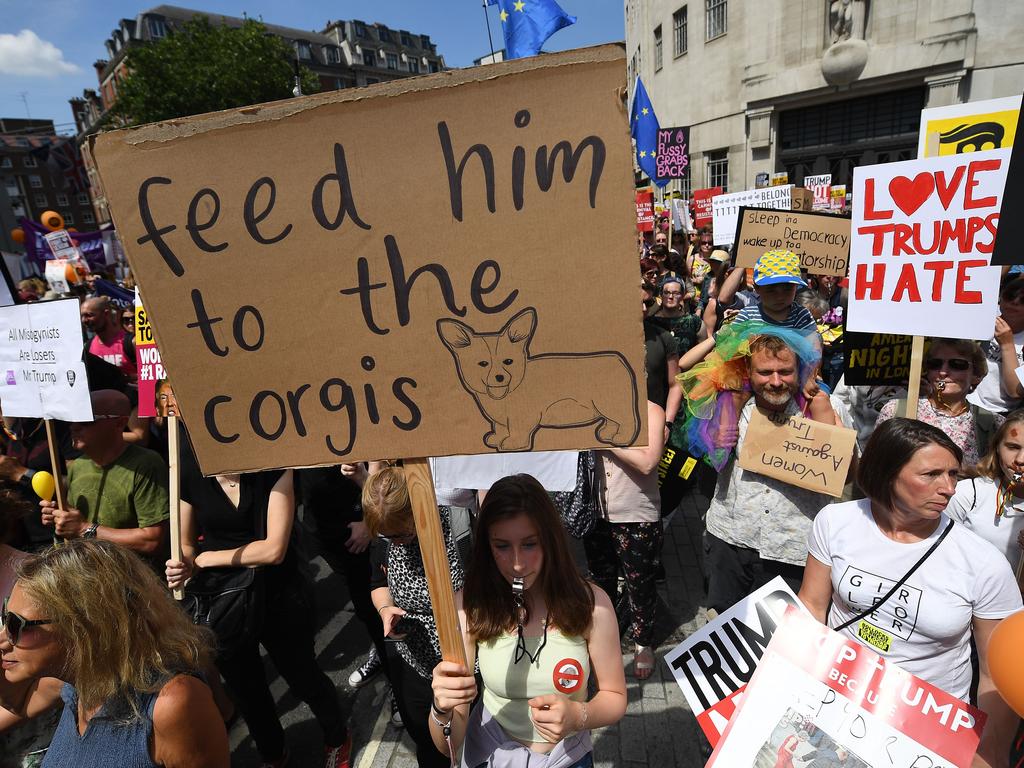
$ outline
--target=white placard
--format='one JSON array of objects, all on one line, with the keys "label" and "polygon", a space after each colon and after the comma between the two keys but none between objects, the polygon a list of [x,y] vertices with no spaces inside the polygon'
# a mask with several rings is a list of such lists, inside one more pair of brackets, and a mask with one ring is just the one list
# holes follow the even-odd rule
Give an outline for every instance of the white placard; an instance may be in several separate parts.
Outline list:
[{"label": "white placard", "polygon": [[78,248],[72,241],[70,234],[67,230],[61,229],[44,235],[45,240],[54,257],[58,259],[76,259],[80,258],[80,253]]},{"label": "white placard", "polygon": [[446,490],[463,489],[488,490],[498,479],[515,474],[529,474],[536,478],[544,488],[550,492],[573,490],[576,482],[578,451],[543,451],[539,452],[503,453],[462,456],[439,457],[432,460],[435,488]]},{"label": "white placard", "polygon": [[[716,745],[737,705],[744,688],[787,607],[792,605],[806,611],[782,577],[777,577],[706,624],[665,655],[665,659],[697,720],[712,746]],[[729,673],[729,669],[745,671],[742,676]]]},{"label": "white placard", "polygon": [[971,339],[989,338],[998,310],[999,267],[989,266],[1011,150],[1006,149],[855,168],[854,175],[848,326],[851,331],[906,334]]},{"label": "white placard", "polygon": [[[1012,135],[1007,135],[1007,129],[1016,125],[1021,106],[1022,96],[1013,96],[1002,98],[956,104],[922,110],[919,134],[918,158],[922,158],[937,154],[957,154],[980,143],[986,149],[992,149],[997,137],[1001,145],[999,148],[1009,148],[1012,144]],[[936,146],[938,152],[932,153],[928,145],[929,136],[937,133],[947,133],[947,152]]]},{"label": "white placard", "polygon": [[830,206],[830,191],[832,176],[830,173],[811,176],[806,176],[804,180],[804,186],[813,193],[812,210],[816,211],[823,210],[828,210]]},{"label": "white placard", "polygon": [[70,292],[70,288],[66,276],[66,268],[68,263],[66,259],[55,258],[47,261],[45,267],[45,277],[47,282],[53,291],[59,294],[65,294]]},{"label": "white placard", "polygon": [[734,242],[738,222],[739,209],[744,206],[751,207],[792,210],[792,194],[794,185],[788,184],[719,195],[712,198],[712,207],[714,238],[714,245],[728,245]]},{"label": "white placard", "polygon": [[75,422],[93,421],[93,415],[85,366],[82,361],[83,341],[78,298],[10,306],[0,308],[0,406],[5,416],[57,419]]},{"label": "white placard", "polygon": [[671,205],[674,231],[679,231],[689,233],[695,232],[695,230],[690,213],[688,201],[681,199],[671,199]]}]

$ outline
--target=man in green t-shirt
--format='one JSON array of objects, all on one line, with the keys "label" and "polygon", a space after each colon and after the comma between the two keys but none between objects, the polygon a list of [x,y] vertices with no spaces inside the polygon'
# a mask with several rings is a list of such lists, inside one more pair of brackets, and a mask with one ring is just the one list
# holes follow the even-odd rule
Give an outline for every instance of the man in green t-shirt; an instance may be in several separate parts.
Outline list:
[{"label": "man in green t-shirt", "polygon": [[166,538],[169,513],[168,490],[168,468],[158,453],[124,442],[123,432],[131,411],[130,401],[124,394],[113,390],[101,390],[91,394],[94,422],[71,423],[72,444],[84,454],[70,465],[68,475],[68,510],[57,510],[55,502],[41,502],[43,525],[53,525],[56,535],[65,538],[95,538],[108,540],[148,556],[158,555]]}]

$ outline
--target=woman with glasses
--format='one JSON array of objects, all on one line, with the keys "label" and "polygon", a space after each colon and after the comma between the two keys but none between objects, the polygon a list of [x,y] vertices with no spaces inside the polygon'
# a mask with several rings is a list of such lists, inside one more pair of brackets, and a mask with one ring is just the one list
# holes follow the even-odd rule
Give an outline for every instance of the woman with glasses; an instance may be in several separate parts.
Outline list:
[{"label": "woman with glasses", "polygon": [[[422,768],[448,768],[450,760],[437,750],[428,728],[428,714],[432,697],[430,682],[432,671],[441,658],[438,634],[428,591],[425,571],[416,535],[409,493],[403,468],[388,466],[370,476],[363,485],[362,502],[364,520],[371,534],[381,540],[371,555],[371,598],[383,622],[387,654],[387,670],[403,724],[416,746],[417,763]],[[464,579],[451,528],[448,508],[441,506],[439,510],[454,590],[461,590]]]},{"label": "woman with glasses", "polygon": [[706,289],[706,278],[714,271],[710,256],[714,250],[713,235],[710,227],[702,227],[698,233],[697,246],[689,256],[686,263],[687,272],[694,287],[696,297],[702,306],[706,306],[707,298],[703,293]]},{"label": "woman with glasses", "polygon": [[[214,622],[211,628],[218,637],[216,665],[233,695],[266,768],[283,768],[290,760],[285,737],[260,654],[261,644],[294,695],[309,705],[324,735],[325,768],[348,768],[351,741],[334,685],[317,664],[314,647],[316,619],[296,554],[290,545],[295,509],[292,469],[204,477],[190,449],[181,450],[181,535],[183,560],[166,562],[166,577],[169,588],[190,590],[187,581],[195,575],[197,583],[228,585],[251,593],[242,608],[241,630],[234,629],[226,622]],[[246,586],[224,580],[241,569],[255,569]],[[218,582],[205,581],[214,576]]]},{"label": "woman with glasses", "polygon": [[160,766],[164,768],[229,768],[228,738],[210,691],[200,676],[210,650],[208,634],[192,624],[145,563],[130,551],[104,541],[75,539],[42,555],[30,557],[19,566],[19,578],[2,611],[3,630],[0,634],[0,705],[10,716],[33,718],[64,700],[64,709],[42,768],[105,768],[109,766]]},{"label": "woman with glasses", "polygon": [[[590,730],[616,724],[626,711],[626,689],[617,621],[611,601],[603,590],[579,575],[562,522],[545,489],[530,475],[514,475],[496,482],[487,493],[480,511],[465,591],[455,596],[465,640],[467,665],[441,661],[433,671],[433,693],[429,724],[437,747],[452,755],[464,746],[462,765],[467,768],[502,767],[588,768],[593,765]],[[477,683],[472,671],[477,662],[483,683],[482,695],[476,705]]]},{"label": "woman with glasses", "polygon": [[[976,341],[937,338],[930,340],[925,355],[922,388],[924,396],[919,399],[917,419],[943,430],[963,451],[963,469],[967,474],[987,449],[996,430],[1003,421],[1003,417],[992,413],[967,401],[967,397],[987,374],[988,366],[984,352]],[[895,416],[899,400],[890,400],[881,408],[876,426]]]},{"label": "woman with glasses", "polygon": [[692,288],[682,278],[673,275],[662,279],[660,290],[661,303],[648,317],[652,322],[670,332],[676,340],[680,357],[684,354],[706,336],[700,317],[688,311],[688,302],[693,297]]}]

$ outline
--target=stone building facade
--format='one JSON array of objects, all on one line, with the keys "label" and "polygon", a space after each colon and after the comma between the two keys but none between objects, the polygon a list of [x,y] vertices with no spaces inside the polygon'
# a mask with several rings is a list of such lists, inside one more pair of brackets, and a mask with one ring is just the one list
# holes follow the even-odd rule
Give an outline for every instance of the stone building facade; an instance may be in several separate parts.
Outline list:
[{"label": "stone building facade", "polygon": [[851,184],[854,166],[916,158],[920,112],[922,108],[1022,94],[1024,84],[1024,3],[995,0],[626,0],[627,58],[631,91],[637,74],[642,78],[662,126],[690,125],[691,179],[672,184],[687,195],[694,189],[722,185],[728,192],[752,188],[758,173],[788,172],[790,182],[800,184],[806,174],[833,173],[833,184]]}]

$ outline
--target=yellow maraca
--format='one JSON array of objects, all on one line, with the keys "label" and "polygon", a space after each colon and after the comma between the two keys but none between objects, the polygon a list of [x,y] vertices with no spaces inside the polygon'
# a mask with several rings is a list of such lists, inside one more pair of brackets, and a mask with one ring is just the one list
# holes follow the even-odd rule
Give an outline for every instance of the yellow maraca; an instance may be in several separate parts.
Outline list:
[{"label": "yellow maraca", "polygon": [[40,498],[40,499],[48,501],[52,499],[55,491],[55,480],[52,474],[46,471],[38,471],[31,477],[31,484],[33,489]]}]

